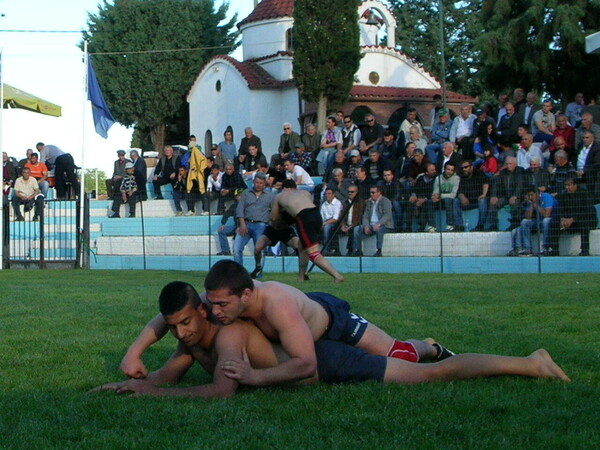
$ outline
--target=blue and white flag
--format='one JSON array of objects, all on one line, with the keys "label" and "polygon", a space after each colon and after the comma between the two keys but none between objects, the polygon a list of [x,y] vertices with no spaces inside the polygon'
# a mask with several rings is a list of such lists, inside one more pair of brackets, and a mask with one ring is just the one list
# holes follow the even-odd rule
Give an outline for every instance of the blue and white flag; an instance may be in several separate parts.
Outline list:
[{"label": "blue and white flag", "polygon": [[97,79],[93,66],[90,59],[88,59],[88,98],[92,104],[92,111],[96,132],[105,139],[108,137],[108,131],[115,121],[105,101],[99,85]]}]

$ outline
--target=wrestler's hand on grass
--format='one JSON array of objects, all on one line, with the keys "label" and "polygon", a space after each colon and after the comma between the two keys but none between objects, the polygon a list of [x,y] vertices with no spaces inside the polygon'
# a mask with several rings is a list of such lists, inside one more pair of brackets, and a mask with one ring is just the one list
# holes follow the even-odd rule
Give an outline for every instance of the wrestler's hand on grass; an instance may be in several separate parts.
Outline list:
[{"label": "wrestler's hand on grass", "polygon": [[251,367],[245,347],[242,350],[242,359],[233,359],[225,361],[221,366],[221,368],[226,376],[237,381],[241,384],[250,385],[257,384],[254,378],[256,371]]},{"label": "wrestler's hand on grass", "polygon": [[129,380],[122,382],[117,382],[104,384],[88,391],[88,393],[111,390],[114,391],[118,394],[135,394],[139,395],[150,394],[154,394],[158,393],[158,387],[145,380]]},{"label": "wrestler's hand on grass", "polygon": [[138,379],[142,379],[147,377],[148,373],[146,368],[140,358],[131,356],[127,353],[122,360],[120,366],[120,370],[127,376],[131,378]]}]

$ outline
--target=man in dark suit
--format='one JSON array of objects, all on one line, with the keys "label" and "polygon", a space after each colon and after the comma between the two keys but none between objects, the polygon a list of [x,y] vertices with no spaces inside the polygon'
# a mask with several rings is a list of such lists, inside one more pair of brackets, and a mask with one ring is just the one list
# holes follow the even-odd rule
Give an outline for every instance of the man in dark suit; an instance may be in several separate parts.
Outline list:
[{"label": "man in dark suit", "polygon": [[585,131],[583,134],[581,147],[579,148],[576,165],[578,175],[587,186],[589,191],[595,194],[596,192],[598,174],[600,171],[600,143],[596,141],[593,131]]},{"label": "man in dark suit", "polygon": [[537,103],[537,96],[535,92],[529,92],[527,95],[527,99],[525,104],[521,105],[518,112],[518,124],[527,124],[531,132],[532,118],[535,113],[543,107]]},{"label": "man in dark suit", "polygon": [[[463,161],[463,156],[455,151],[455,145],[451,142],[447,142],[443,144],[442,151],[438,156],[436,163],[436,173],[443,173],[445,165],[449,162],[453,164],[455,168],[460,168]],[[463,174],[461,168],[459,175]]]}]

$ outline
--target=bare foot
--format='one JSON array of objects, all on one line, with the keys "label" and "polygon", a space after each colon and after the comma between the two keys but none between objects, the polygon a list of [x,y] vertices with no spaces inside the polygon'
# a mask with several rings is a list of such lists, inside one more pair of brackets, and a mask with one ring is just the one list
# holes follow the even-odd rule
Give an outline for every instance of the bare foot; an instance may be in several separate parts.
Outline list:
[{"label": "bare foot", "polygon": [[337,283],[341,283],[345,281],[345,278],[344,277],[340,275],[340,276],[335,278],[335,282]]},{"label": "bare foot", "polygon": [[555,363],[549,353],[544,349],[538,349],[529,356],[529,358],[540,361],[540,377],[547,378],[558,378],[566,382],[571,382],[570,378],[566,375],[564,371]]}]

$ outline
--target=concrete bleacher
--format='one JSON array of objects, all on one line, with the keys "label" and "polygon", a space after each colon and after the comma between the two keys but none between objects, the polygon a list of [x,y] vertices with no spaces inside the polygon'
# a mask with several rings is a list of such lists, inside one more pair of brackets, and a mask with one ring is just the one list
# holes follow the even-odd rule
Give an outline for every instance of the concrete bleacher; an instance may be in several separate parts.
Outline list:
[{"label": "concrete bleacher", "polygon": [[[90,201],[90,245],[94,252],[90,267],[97,269],[142,269],[142,256],[145,252],[147,269],[206,270],[220,258],[215,256],[220,250],[216,233],[221,223],[221,215],[175,217],[174,201],[164,200],[150,200],[137,205],[137,218],[127,218],[128,213],[126,204],[121,206],[121,219],[109,219],[111,201]],[[341,272],[439,272],[442,264],[445,272],[509,273],[528,272],[538,272],[538,258],[504,258],[505,254],[511,249],[511,239],[509,231],[495,232],[441,233],[389,233],[384,237],[383,258],[371,257],[375,252],[375,237],[366,237],[363,242],[363,258],[341,257],[331,258],[334,264]],[[591,232],[591,258],[542,258],[543,271],[549,272],[584,271],[597,271],[600,265],[600,229]],[[280,257],[267,257],[266,272],[297,271],[297,258],[293,256]],[[579,254],[579,236],[561,235],[561,256],[570,256]],[[251,240],[244,252],[244,262],[248,269],[253,269],[253,249]],[[340,247],[344,253],[347,238],[340,238]],[[476,211],[469,211],[475,219],[469,224],[476,225]],[[538,240],[534,234],[534,249]],[[443,213],[439,219],[443,226]],[[140,206],[143,206],[143,221]],[[439,257],[443,255],[443,264]]]}]

